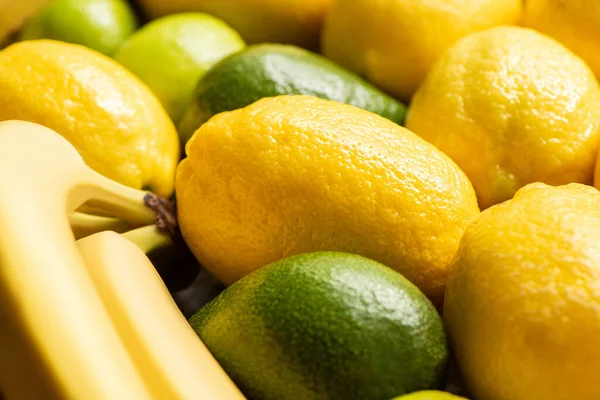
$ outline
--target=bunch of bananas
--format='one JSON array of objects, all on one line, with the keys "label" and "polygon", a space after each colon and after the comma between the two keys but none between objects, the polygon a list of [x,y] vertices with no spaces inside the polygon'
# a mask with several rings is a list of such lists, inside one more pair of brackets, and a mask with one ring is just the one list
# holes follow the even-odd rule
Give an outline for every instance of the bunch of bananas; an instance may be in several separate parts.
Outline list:
[{"label": "bunch of bananas", "polygon": [[[47,398],[49,392],[59,398],[86,399],[240,399],[244,398],[194,332],[176,306],[159,276],[146,256],[144,247],[169,238],[155,227],[156,213],[147,204],[151,194],[124,186],[104,177],[87,166],[73,146],[59,134],[41,125],[15,120],[0,122],[0,303],[0,353],[4,359],[0,366],[0,388],[9,399]],[[150,309],[153,313],[139,313],[141,309]],[[139,227],[122,235],[118,233]]]}]

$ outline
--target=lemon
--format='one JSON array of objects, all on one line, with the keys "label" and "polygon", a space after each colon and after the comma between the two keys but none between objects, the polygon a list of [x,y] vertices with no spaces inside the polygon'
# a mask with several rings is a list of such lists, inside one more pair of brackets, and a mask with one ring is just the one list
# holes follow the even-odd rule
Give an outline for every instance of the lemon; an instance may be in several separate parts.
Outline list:
[{"label": "lemon", "polygon": [[600,331],[600,192],[592,187],[575,183],[555,187],[536,182],[519,190],[513,199],[484,211],[465,233],[448,281],[444,309],[444,316],[453,348],[468,389],[476,399],[502,400],[567,400],[600,398],[597,373],[600,368],[600,348],[597,344]]},{"label": "lemon", "polygon": [[16,40],[16,35],[21,27],[44,6],[47,0],[35,0],[21,1],[5,0],[0,5],[1,12],[0,13],[0,48],[4,47],[12,43]]},{"label": "lemon", "polygon": [[406,126],[450,156],[467,173],[475,188],[482,209],[508,199],[523,185],[537,181],[558,185],[573,182],[592,184],[594,165],[600,138],[600,87],[589,67],[578,57],[554,40],[530,29],[521,27],[495,27],[483,32],[475,33],[458,41],[434,66],[412,100],[407,117]]},{"label": "lemon", "polygon": [[594,175],[594,186],[598,189],[600,190],[600,150],[599,152],[596,159],[596,161]]},{"label": "lemon", "polygon": [[210,15],[199,13],[185,13],[160,18],[147,24],[130,37],[121,47],[114,58],[143,80],[153,91],[160,100],[172,119],[177,122],[192,101],[194,90],[198,81],[211,66],[226,56],[244,48],[245,44],[237,32],[222,21]]},{"label": "lemon", "polygon": [[111,56],[127,37],[135,31],[138,25],[137,17],[126,0],[50,0],[34,17],[29,20],[20,33],[20,40],[52,39],[84,45],[90,48]]},{"label": "lemon", "polygon": [[88,165],[100,173],[123,184],[136,188],[148,187],[160,196],[169,196],[173,191],[175,170],[180,152],[177,133],[173,124],[157,99],[141,81],[116,62],[100,53],[82,46],[53,40],[34,40],[15,43],[0,52],[0,121],[14,119],[30,121],[49,127],[64,136],[80,153]]},{"label": "lemon", "polygon": [[176,189],[179,222],[184,239],[201,264],[226,284],[230,284],[259,267],[292,255],[314,251],[339,251],[358,254],[382,263],[400,272],[439,305],[442,299],[447,273],[463,232],[479,213],[473,188],[463,172],[444,154],[411,132],[385,118],[354,106],[306,95],[283,95],[262,99],[242,109],[217,114],[199,128],[186,145],[186,157],[177,168]]},{"label": "lemon", "polygon": [[334,0],[325,22],[322,43],[322,49],[325,56],[353,71],[362,75],[384,90],[404,101],[408,101],[436,59],[451,45],[458,39],[475,32],[499,25],[518,23],[521,16],[521,0]]},{"label": "lemon", "polygon": [[292,44],[316,50],[319,44],[322,23],[332,0],[169,0],[138,0],[149,16],[153,18],[170,14],[193,11],[198,12],[204,12],[222,19],[240,33],[248,44],[254,44],[266,42]]},{"label": "lemon", "polygon": [[392,400],[467,400],[463,397],[459,397],[449,393],[435,390],[424,390],[416,392],[397,397]]},{"label": "lemon", "polygon": [[524,21],[525,25],[554,38],[570,49],[587,62],[598,78],[600,75],[600,30],[600,3],[596,0],[527,0],[525,4]]}]

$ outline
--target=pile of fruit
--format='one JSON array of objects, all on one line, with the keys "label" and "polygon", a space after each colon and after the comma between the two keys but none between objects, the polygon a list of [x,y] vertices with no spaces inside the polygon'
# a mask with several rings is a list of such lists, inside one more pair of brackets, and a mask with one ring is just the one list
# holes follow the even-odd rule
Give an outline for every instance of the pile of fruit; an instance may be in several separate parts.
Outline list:
[{"label": "pile of fruit", "polygon": [[600,400],[600,3],[595,0],[13,0],[0,3],[0,391],[6,399],[191,400]]}]

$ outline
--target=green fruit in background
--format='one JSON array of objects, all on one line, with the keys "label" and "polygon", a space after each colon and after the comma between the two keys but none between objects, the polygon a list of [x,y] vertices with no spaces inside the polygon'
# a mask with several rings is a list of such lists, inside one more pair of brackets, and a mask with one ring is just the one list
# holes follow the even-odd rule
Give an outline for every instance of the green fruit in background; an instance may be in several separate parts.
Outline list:
[{"label": "green fruit in background", "polygon": [[404,105],[373,86],[358,76],[348,71],[320,55],[291,45],[273,44],[261,44],[248,47],[246,50],[230,55],[214,66],[199,82],[194,95],[195,100],[187,111],[179,126],[180,134],[185,143],[198,127],[215,114],[242,108],[262,98],[283,95],[305,94],[349,104],[374,112],[399,124],[403,124],[406,110]]},{"label": "green fruit in background", "polygon": [[138,28],[138,22],[134,12],[126,0],[52,0],[27,22],[20,33],[19,40],[52,39],[82,45],[112,57],[117,48]]},{"label": "green fruit in background", "polygon": [[393,400],[467,400],[463,397],[455,396],[455,395],[445,392],[433,390],[427,391],[421,391],[412,393],[398,397],[394,398]]},{"label": "green fruit in background", "polygon": [[389,399],[400,394],[421,390],[439,388],[442,383],[448,359],[448,347],[441,318],[427,298],[412,284],[400,274],[381,264],[360,256],[337,252],[315,252],[289,257],[252,272],[229,287],[190,319],[191,325],[222,366],[246,395],[253,399],[270,400],[330,400]]},{"label": "green fruit in background", "polygon": [[173,120],[177,122],[193,98],[194,89],[198,81],[209,68],[226,56],[242,49],[246,46],[240,35],[221,20],[207,14],[199,13],[182,13],[159,18],[142,27],[126,41],[115,55],[115,59],[143,80],[158,97]]}]

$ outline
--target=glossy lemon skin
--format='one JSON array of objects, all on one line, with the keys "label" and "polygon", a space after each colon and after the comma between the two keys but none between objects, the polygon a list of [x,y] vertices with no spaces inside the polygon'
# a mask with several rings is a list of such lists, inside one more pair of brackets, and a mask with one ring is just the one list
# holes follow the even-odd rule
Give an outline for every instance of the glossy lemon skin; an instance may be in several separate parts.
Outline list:
[{"label": "glossy lemon skin", "polygon": [[404,101],[409,100],[437,58],[457,40],[474,32],[478,32],[499,25],[511,25],[520,22],[522,7],[522,0],[334,0],[325,20],[322,39],[322,51],[329,58],[349,69],[362,75],[385,91]]},{"label": "glossy lemon skin", "polygon": [[445,155],[409,131],[384,118],[353,106],[309,96],[286,95],[263,99],[245,108],[216,115],[197,130],[186,146],[187,157],[177,169],[176,188],[180,227],[186,241],[202,265],[228,285],[259,267],[291,255],[320,250],[339,251],[359,254],[380,262],[401,272],[437,304],[441,303],[447,272],[463,232],[479,212],[472,186],[462,171]]},{"label": "glossy lemon skin", "polygon": [[513,199],[485,210],[466,231],[448,281],[443,313],[448,333],[468,390],[475,398],[494,400],[563,400],[600,398],[597,372],[600,368],[600,348],[596,345],[600,332],[600,194],[594,187],[574,183],[555,187],[536,182],[519,190]]},{"label": "glossy lemon skin", "polygon": [[583,61],[556,41],[530,29],[521,27],[496,27],[461,39],[436,63],[412,100],[407,117],[406,126],[450,156],[465,172],[473,183],[482,209],[511,198],[518,189],[526,184],[539,181],[554,185],[576,182],[592,184],[596,155],[600,142],[600,87],[593,73]]},{"label": "glossy lemon skin", "polygon": [[394,398],[393,400],[462,400],[467,400],[463,397],[456,396],[450,393],[445,392],[436,390],[423,390],[404,395],[399,397]]},{"label": "glossy lemon skin", "polygon": [[180,153],[179,140],[175,127],[158,100],[140,80],[110,58],[83,46],[51,40],[32,40],[13,44],[0,52],[0,121],[15,119],[39,123],[52,129],[59,133],[75,146],[88,165],[107,177],[134,188],[149,188],[159,195],[170,196],[174,189],[174,176]]},{"label": "glossy lemon skin", "polygon": [[600,2],[593,0],[526,0],[524,11],[524,25],[532,28],[555,39],[570,49],[587,62],[598,78],[600,76],[600,42],[598,38],[600,34]]}]

